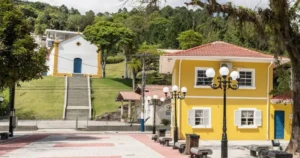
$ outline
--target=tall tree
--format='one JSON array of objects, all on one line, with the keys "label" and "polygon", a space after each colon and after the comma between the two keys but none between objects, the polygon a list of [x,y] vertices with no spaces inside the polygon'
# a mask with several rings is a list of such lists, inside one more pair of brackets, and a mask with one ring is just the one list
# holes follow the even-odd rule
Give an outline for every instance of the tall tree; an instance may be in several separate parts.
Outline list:
[{"label": "tall tree", "polygon": [[181,50],[182,49],[187,49],[197,46],[201,45],[203,40],[203,36],[199,33],[192,30],[187,30],[189,31],[185,31],[179,34],[179,37],[177,39],[179,42]]},{"label": "tall tree", "polygon": [[69,10],[68,9],[65,5],[61,5],[59,8],[60,11],[66,14],[69,14]]},{"label": "tall tree", "polygon": [[135,35],[132,30],[131,30],[127,28],[123,27],[124,28],[120,28],[120,41],[118,42],[118,46],[119,46],[123,54],[125,59],[124,72],[124,78],[128,78],[128,59],[130,54],[134,54],[135,52],[135,46],[134,41]]},{"label": "tall tree", "polygon": [[113,54],[117,52],[117,45],[122,43],[127,40],[129,40],[125,38],[128,38],[127,34],[128,29],[127,29],[122,25],[118,23],[116,23],[105,21],[99,21],[101,20],[97,21],[92,25],[86,27],[84,31],[84,34],[87,40],[88,40],[92,43],[98,46],[99,50],[101,53],[102,76],[104,78],[105,78],[105,74],[106,62],[108,56]]},{"label": "tall tree", "polygon": [[80,16],[80,12],[76,9],[75,10],[72,6],[71,9],[70,8],[69,13],[70,15],[74,15],[79,14]]},{"label": "tall tree", "polygon": [[156,45],[159,44],[166,46],[168,46],[168,43],[165,43],[168,37],[167,35],[169,31],[170,31],[172,26],[170,21],[167,19],[159,17],[160,18],[155,18],[150,24],[148,32],[148,36],[147,43]]},{"label": "tall tree", "polygon": [[67,29],[71,31],[82,31],[84,29],[83,24],[83,17],[81,15],[77,14],[73,15],[70,15],[67,21]]},{"label": "tall tree", "polygon": [[[269,0],[269,7],[264,9],[259,9],[256,11],[240,7],[233,7],[230,3],[224,4],[219,4],[216,0],[212,0],[204,2],[200,0],[194,0],[187,4],[196,5],[206,9],[212,13],[216,12],[220,12],[224,13],[229,16],[234,17],[241,22],[250,22],[254,24],[262,37],[265,36],[271,36],[274,44],[271,50],[275,57],[277,57],[285,52],[287,52],[290,59],[291,59],[292,71],[292,82],[293,110],[292,129],[290,141],[286,150],[291,153],[300,152],[300,85],[300,39],[299,26],[297,22],[299,21],[298,10],[300,1],[298,0],[290,4],[288,0]],[[269,31],[269,34],[265,34],[265,30],[267,27]]]},{"label": "tall tree", "polygon": [[145,41],[146,37],[145,35],[148,29],[149,25],[148,20],[147,22],[147,17],[140,15],[130,15],[125,21],[124,25],[132,30],[133,30],[136,35],[136,37],[135,39],[137,44],[141,44]]},{"label": "tall tree", "polygon": [[0,0],[0,44],[1,42],[0,53],[0,91],[7,87],[14,88],[14,86],[20,82],[29,81],[33,79],[37,79],[42,78],[42,72],[47,71],[47,66],[45,66],[45,62],[46,50],[42,48],[39,52],[35,52],[36,44],[35,45],[34,40],[30,35],[30,31],[27,24],[26,20],[20,10],[17,9],[10,0]]},{"label": "tall tree", "polygon": [[142,64],[140,60],[135,58],[131,58],[133,59],[129,62],[128,66],[132,73],[132,82],[133,90],[135,90],[137,73],[141,70],[142,66]]},{"label": "tall tree", "polygon": [[84,29],[86,26],[91,25],[93,24],[95,16],[95,13],[91,10],[87,12],[86,11],[84,18],[83,16],[84,26],[83,25]]}]

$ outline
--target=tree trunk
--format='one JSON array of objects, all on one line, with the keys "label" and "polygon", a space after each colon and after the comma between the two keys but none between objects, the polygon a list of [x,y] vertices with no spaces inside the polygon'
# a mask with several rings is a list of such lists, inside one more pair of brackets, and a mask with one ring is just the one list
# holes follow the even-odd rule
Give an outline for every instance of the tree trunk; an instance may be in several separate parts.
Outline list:
[{"label": "tree trunk", "polygon": [[[125,64],[124,67],[124,78],[127,79],[128,77],[128,59],[127,55],[124,55]],[[125,52],[124,51],[124,53],[125,53]]]},{"label": "tree trunk", "polygon": [[106,51],[103,49],[101,49],[101,64],[102,68],[101,66],[102,72],[102,78],[105,78],[106,76],[106,74],[105,70],[106,66],[107,56],[108,56]]},{"label": "tree trunk", "polygon": [[295,152],[299,152],[300,154],[300,97],[299,99],[300,93],[300,62],[292,59],[292,77],[293,75],[292,82],[292,89],[293,105],[293,109],[292,128],[291,137],[290,141],[286,150],[287,152],[295,154]]},{"label": "tree trunk", "polygon": [[136,77],[136,73],[134,72],[132,72],[133,76],[132,83],[133,91],[134,91],[136,87],[135,88]]},{"label": "tree trunk", "polygon": [[102,78],[105,78],[106,76],[105,67],[106,69],[106,62],[105,61],[101,63],[102,67]]},{"label": "tree trunk", "polygon": [[9,136],[12,137],[13,137],[13,129],[14,131],[13,127],[14,129],[13,124],[13,118],[15,114],[15,107],[14,109],[15,101],[15,85],[11,87],[10,86],[9,93],[9,99],[10,111],[9,126]]}]

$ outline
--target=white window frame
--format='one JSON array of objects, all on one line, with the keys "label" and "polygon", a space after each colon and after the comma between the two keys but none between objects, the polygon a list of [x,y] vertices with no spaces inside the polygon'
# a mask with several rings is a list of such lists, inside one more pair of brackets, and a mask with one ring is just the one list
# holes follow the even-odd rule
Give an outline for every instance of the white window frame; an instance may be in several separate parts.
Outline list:
[{"label": "white window frame", "polygon": [[255,82],[255,69],[249,68],[238,68],[237,70],[240,74],[240,70],[241,71],[251,72],[252,74],[252,86],[239,86],[239,89],[256,89]]},{"label": "white window frame", "polygon": [[194,88],[212,88],[208,85],[204,85],[206,86],[201,85],[197,85],[198,71],[199,70],[205,70],[205,72],[208,68],[209,70],[209,67],[195,67],[195,76],[194,74],[195,78],[194,83]]},{"label": "white window frame", "polygon": [[[240,129],[250,129],[248,128],[256,129],[260,126],[262,125],[263,118],[262,115],[262,110],[261,110],[254,108],[239,108],[238,111],[240,111],[241,116],[239,118],[241,123],[242,115],[242,111],[254,111],[253,124],[254,125],[241,125],[237,127]],[[256,115],[256,111],[260,111],[261,113],[260,120],[261,118],[261,125],[258,125],[257,126],[256,121],[258,118]],[[236,120],[236,116],[234,112],[234,121]]]},{"label": "white window frame", "polygon": [[[196,125],[191,127],[194,128],[207,128],[205,129],[210,128],[212,128],[212,115],[211,108],[207,107],[194,107],[191,109],[189,110],[195,110],[193,111],[200,110],[208,110],[209,112],[209,124],[207,126],[203,125]],[[187,116],[189,117],[189,115]],[[189,119],[191,118],[187,118]],[[189,125],[189,122],[188,123]]]}]

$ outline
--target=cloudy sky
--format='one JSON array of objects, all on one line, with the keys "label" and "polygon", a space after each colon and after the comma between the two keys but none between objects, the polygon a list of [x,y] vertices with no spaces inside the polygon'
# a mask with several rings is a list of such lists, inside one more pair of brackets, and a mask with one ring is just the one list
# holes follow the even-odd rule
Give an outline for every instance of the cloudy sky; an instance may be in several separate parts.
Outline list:
[{"label": "cloudy sky", "polygon": [[[37,1],[44,2],[48,3],[52,5],[60,6],[63,4],[70,8],[71,7],[78,9],[81,13],[84,13],[89,10],[93,10],[95,13],[102,12],[116,12],[119,8],[123,8],[124,6],[124,0],[73,0],[27,0],[30,1]],[[268,4],[268,0],[218,0],[224,2],[229,1],[233,2],[233,4],[241,6],[249,7],[250,8],[254,8],[257,6],[262,7],[266,7]],[[186,2],[190,0],[167,0],[167,2],[160,5],[162,6],[162,7],[166,5],[170,5],[174,7],[177,6],[183,6],[185,1]],[[136,4],[132,3],[133,0],[129,0],[129,1],[125,6],[130,9],[136,5]]]}]

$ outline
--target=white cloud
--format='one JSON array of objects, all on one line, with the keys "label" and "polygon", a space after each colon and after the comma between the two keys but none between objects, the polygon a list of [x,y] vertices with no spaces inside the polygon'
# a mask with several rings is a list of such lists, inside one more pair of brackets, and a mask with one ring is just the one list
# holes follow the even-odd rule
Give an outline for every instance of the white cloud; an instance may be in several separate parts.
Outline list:
[{"label": "white cloud", "polygon": [[[81,13],[85,13],[87,11],[92,10],[96,13],[101,12],[117,12],[118,10],[119,9],[124,7],[123,2],[119,0],[28,0],[31,1],[38,1],[48,3],[52,5],[59,6],[63,5],[63,4],[70,8],[71,7],[78,9]],[[225,2],[230,1],[234,4],[238,6],[242,6],[251,8],[255,8],[256,6],[263,7],[264,7],[268,6],[268,1],[270,0],[221,0],[219,1]],[[161,6],[169,5],[173,7],[180,6],[184,6],[184,2],[187,2],[191,0],[167,0],[167,3],[162,3]],[[128,1],[130,2],[125,5],[126,8],[131,9],[138,4],[131,3],[129,3],[135,0],[130,0]]]}]

